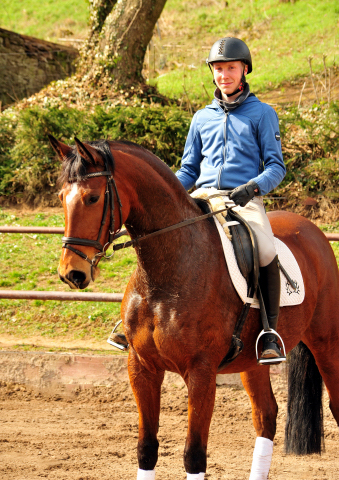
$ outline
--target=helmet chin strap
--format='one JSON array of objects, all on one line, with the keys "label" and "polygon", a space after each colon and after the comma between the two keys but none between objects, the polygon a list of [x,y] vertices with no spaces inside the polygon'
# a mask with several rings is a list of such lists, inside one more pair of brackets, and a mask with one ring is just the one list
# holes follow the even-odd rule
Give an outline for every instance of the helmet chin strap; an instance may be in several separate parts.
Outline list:
[{"label": "helmet chin strap", "polygon": [[245,87],[246,81],[244,73],[243,74],[241,80],[241,81],[238,88],[233,92],[231,94],[227,95],[227,97],[231,97],[238,93],[243,91]]}]

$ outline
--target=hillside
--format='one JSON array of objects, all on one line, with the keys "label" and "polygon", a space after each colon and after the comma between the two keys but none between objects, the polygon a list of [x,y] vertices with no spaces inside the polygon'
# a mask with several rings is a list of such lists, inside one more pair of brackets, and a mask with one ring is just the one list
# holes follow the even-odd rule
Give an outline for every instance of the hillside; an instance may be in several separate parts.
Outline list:
[{"label": "hillside", "polygon": [[[311,82],[308,58],[313,57],[312,64],[313,72],[319,75],[324,69],[324,54],[327,67],[332,67],[332,85],[325,84],[323,78],[316,78],[318,95],[327,100],[329,87],[336,98],[339,90],[334,81],[339,52],[338,37],[339,8],[336,0],[309,1],[255,0],[244,2],[237,0],[224,1],[214,0],[168,0],[159,22],[145,60],[145,75],[152,84],[157,84],[160,92],[169,97],[183,98],[194,103],[206,103],[212,95],[213,87],[209,71],[206,67],[205,62],[209,49],[216,39],[228,35],[239,37],[249,44],[253,55],[254,70],[249,79],[253,91],[262,93],[278,88],[283,99],[291,84],[294,89],[294,100],[298,101],[303,84],[306,78],[304,92],[310,101],[315,100],[314,89]],[[60,0],[44,2],[28,0],[23,3],[4,0],[5,4],[0,13],[0,26],[20,33],[78,46],[87,34],[88,4],[83,0]],[[270,98],[276,98],[273,93]]]},{"label": "hillside", "polygon": [[[129,90],[117,92],[108,87],[105,91],[95,90],[80,77],[54,83],[34,96],[5,111],[0,117],[0,204],[22,203],[55,205],[56,201],[57,181],[59,165],[47,140],[47,132],[71,144],[75,135],[83,139],[94,140],[99,138],[126,139],[136,142],[151,150],[175,170],[179,165],[192,113],[211,100],[214,87],[205,60],[214,41],[224,35],[234,35],[246,41],[252,50],[254,70],[248,78],[252,91],[276,109],[280,119],[284,157],[288,172],[282,184],[274,193],[274,200],[267,199],[270,208],[286,208],[305,214],[317,222],[329,223],[339,218],[338,187],[339,83],[337,59],[339,51],[337,32],[339,9],[335,0],[307,1],[251,0],[250,2],[209,0],[168,0],[163,13],[159,20],[146,56],[144,74],[150,84],[155,85],[166,98],[154,94],[147,85],[145,91]],[[24,11],[18,3],[6,1],[5,8],[1,10],[0,25],[20,32],[74,45],[86,36],[88,5],[84,0],[59,0],[41,3],[36,0],[26,0]]]}]

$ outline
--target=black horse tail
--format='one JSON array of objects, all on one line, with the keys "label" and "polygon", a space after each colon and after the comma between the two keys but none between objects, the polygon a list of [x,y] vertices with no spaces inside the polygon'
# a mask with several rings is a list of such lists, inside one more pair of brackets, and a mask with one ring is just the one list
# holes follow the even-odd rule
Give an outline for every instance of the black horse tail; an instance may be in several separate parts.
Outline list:
[{"label": "black horse tail", "polygon": [[293,453],[297,455],[303,455],[315,453],[321,453],[324,442],[323,421],[322,394],[323,382],[314,358],[311,352],[302,341],[291,352],[289,358],[288,391],[287,418],[285,432],[285,449],[286,453]]}]

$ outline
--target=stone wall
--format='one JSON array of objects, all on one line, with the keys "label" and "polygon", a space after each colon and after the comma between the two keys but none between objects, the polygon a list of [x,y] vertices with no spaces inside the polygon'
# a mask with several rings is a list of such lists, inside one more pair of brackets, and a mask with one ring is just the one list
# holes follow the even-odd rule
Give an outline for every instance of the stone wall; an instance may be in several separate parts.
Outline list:
[{"label": "stone wall", "polygon": [[71,47],[60,45],[9,31],[0,28],[0,97],[1,107],[11,104],[25,97],[28,97],[40,90],[54,80],[62,79],[67,77],[74,73],[74,62],[78,55],[78,51]]}]

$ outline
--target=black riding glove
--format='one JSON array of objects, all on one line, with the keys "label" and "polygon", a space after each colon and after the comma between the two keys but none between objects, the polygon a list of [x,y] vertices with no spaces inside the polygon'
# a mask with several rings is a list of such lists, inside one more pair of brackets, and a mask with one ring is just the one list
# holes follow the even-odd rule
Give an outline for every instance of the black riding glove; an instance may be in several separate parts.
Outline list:
[{"label": "black riding glove", "polygon": [[252,180],[245,184],[241,185],[230,192],[229,198],[237,205],[243,207],[256,195],[260,195],[260,189],[258,185]]}]

